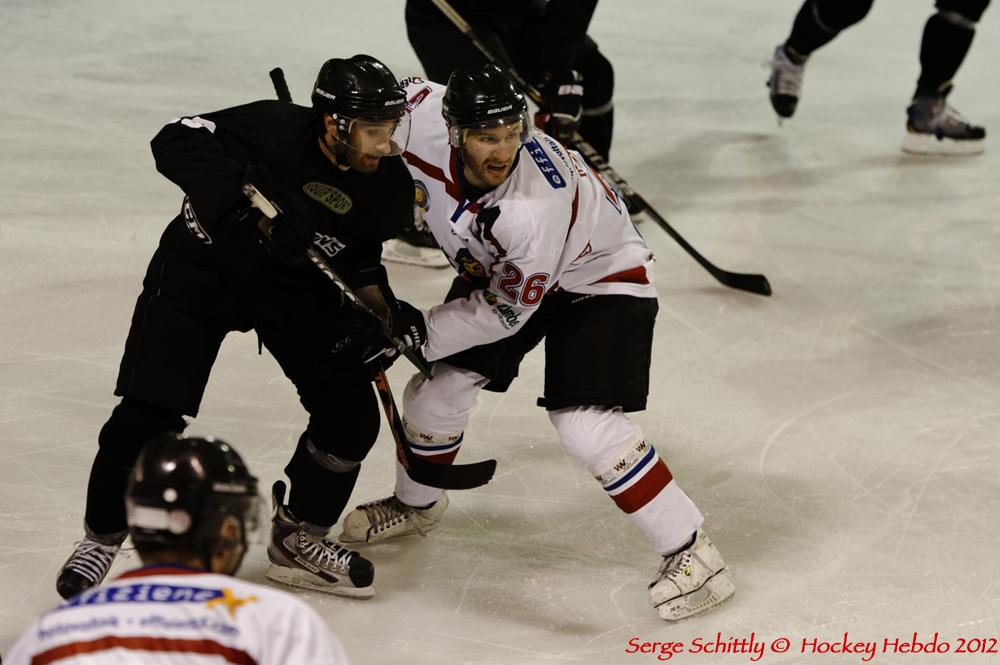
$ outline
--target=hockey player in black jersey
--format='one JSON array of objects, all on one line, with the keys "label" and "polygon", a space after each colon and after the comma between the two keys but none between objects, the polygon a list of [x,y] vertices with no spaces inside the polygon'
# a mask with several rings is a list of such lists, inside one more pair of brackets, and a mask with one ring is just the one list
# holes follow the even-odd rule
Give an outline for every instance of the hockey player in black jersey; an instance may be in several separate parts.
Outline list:
[{"label": "hockey player in black jersey", "polygon": [[[320,253],[373,309],[384,313],[396,332],[418,311],[393,297],[380,261],[381,243],[395,236],[413,215],[414,184],[399,156],[409,135],[404,93],[387,67],[370,56],[359,56],[329,60],[321,67],[312,96],[312,108],[268,100],[177,119],[164,127],[151,142],[157,169],[185,192],[181,213],[169,223],[151,260],[133,316],[115,391],[122,399],[100,432],[98,451],[90,474],[85,519],[86,535],[60,571],[56,588],[64,598],[102,582],[126,534],[124,494],[128,475],[144,443],[160,433],[185,429],[184,416],[195,417],[221,342],[230,331],[254,331],[294,385],[309,419],[285,472],[291,482],[288,507],[283,505],[284,483],[276,483],[269,579],[359,598],[373,595],[371,562],[324,538],[349,500],[362,461],[377,438],[380,416],[370,381],[373,371],[389,363],[378,321],[367,320],[346,305],[338,290],[303,258],[310,247]],[[262,213],[251,207],[242,190],[245,183],[252,183],[281,209],[267,238],[257,228]]]}]

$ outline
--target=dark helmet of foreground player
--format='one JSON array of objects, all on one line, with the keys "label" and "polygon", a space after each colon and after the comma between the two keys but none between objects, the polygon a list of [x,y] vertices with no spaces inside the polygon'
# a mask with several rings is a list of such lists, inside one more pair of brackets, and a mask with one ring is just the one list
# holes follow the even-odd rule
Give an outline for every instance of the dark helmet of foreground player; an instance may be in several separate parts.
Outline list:
[{"label": "dark helmet of foreground player", "polygon": [[442,112],[448,124],[450,144],[457,148],[462,147],[466,129],[508,126],[521,122],[520,142],[525,143],[531,136],[531,126],[524,97],[512,81],[495,65],[489,64],[480,69],[454,71],[450,77],[442,101]]},{"label": "dark helmet of foreground player", "polygon": [[[145,446],[132,471],[126,496],[128,521],[133,541],[139,549],[156,550],[183,549],[198,552],[206,569],[211,569],[212,555],[240,545],[245,553],[248,537],[258,534],[264,517],[256,478],[250,473],[238,453],[225,442],[211,438],[191,437],[168,433],[154,438]],[[226,519],[238,520],[240,535],[238,542],[225,538],[220,533]]]},{"label": "dark helmet of foreground player", "polygon": [[371,56],[359,54],[346,59],[336,58],[328,60],[322,65],[313,88],[311,99],[314,110],[321,115],[330,114],[337,126],[338,140],[350,146],[352,131],[357,132],[369,126],[391,127],[393,148],[389,154],[400,154],[405,148],[409,133],[409,116],[405,112],[405,92],[387,66]]}]

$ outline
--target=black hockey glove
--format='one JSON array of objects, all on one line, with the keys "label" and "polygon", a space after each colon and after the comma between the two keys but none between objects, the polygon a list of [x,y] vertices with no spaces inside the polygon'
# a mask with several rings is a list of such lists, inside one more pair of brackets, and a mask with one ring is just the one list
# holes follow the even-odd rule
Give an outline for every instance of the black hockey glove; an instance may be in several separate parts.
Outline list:
[{"label": "black hockey glove", "polygon": [[390,344],[382,331],[382,321],[362,312],[353,311],[344,315],[339,322],[330,351],[337,361],[344,366],[360,367],[372,379],[379,370],[388,369],[400,355]]},{"label": "black hockey glove", "polygon": [[286,263],[294,265],[304,260],[308,251],[312,246],[315,230],[315,224],[308,210],[302,201],[293,196],[284,196],[280,194],[272,200],[281,211],[277,217],[273,219],[270,236],[265,238],[266,245],[270,252]]},{"label": "black hockey glove", "polygon": [[399,339],[410,349],[419,349],[427,342],[427,328],[423,313],[415,307],[404,301],[397,301],[397,307],[392,313],[393,335]]},{"label": "black hockey glove", "polygon": [[270,233],[264,235],[264,242],[269,251],[283,262],[294,265],[305,259],[307,251],[311,248],[315,232],[315,224],[307,205],[300,195],[291,190],[273,185],[267,166],[251,164],[247,166],[244,175],[244,183],[251,183],[268,198],[281,212],[272,221]]},{"label": "black hockey glove", "polygon": [[579,128],[582,114],[584,89],[581,75],[574,70],[567,70],[557,74],[547,73],[539,87],[543,100],[542,108],[534,116],[536,126],[563,143],[568,142]]}]

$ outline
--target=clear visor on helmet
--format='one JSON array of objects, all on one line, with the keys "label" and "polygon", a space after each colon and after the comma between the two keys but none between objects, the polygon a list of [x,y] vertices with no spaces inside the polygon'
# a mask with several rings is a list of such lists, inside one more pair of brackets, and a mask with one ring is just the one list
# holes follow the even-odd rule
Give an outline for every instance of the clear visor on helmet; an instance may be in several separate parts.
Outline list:
[{"label": "clear visor on helmet", "polygon": [[244,515],[244,525],[246,541],[248,546],[257,545],[267,545],[269,541],[271,516],[268,502],[258,495],[250,498],[251,503]]},{"label": "clear visor on helmet", "polygon": [[382,157],[400,155],[405,151],[408,141],[410,130],[410,114],[404,114],[401,118],[381,120],[358,119],[348,119],[346,125],[346,131],[338,132],[337,138],[348,147],[360,153],[376,157]]},{"label": "clear visor on helmet", "polygon": [[[481,134],[487,134],[495,140],[516,140],[518,145],[522,145],[530,140],[532,128],[527,111],[515,114],[491,119],[472,122],[451,124],[449,128],[449,140],[452,146],[459,148],[463,146],[470,133]],[[476,130],[497,130],[493,131],[476,132]],[[508,131],[500,131],[501,127]]]}]

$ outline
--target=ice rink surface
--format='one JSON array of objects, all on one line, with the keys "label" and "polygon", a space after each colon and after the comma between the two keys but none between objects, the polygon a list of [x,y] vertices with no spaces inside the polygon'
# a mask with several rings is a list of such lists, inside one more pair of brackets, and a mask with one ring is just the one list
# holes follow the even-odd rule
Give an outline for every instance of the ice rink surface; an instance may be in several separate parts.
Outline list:
[{"label": "ice rink surface", "polygon": [[[647,605],[646,587],[659,560],[587,473],[564,454],[544,412],[533,405],[542,385],[542,354],[530,354],[509,394],[484,394],[468,429],[462,461],[497,457],[498,477],[481,490],[453,494],[445,526],[427,538],[370,548],[378,593],[367,603],[302,592],[334,628],[355,663],[653,663],[657,655],[626,653],[630,642],[748,637],[791,640],[788,654],[767,653],[758,663],[858,663],[859,656],[799,654],[802,638],[830,641],[941,636],[952,652],[936,657],[878,653],[877,663],[973,663],[1000,657],[955,654],[959,638],[1000,637],[1000,446],[1000,232],[1000,145],[972,158],[914,158],[899,152],[923,23],[932,11],[932,1],[879,0],[867,19],[814,56],[808,65],[803,99],[795,119],[779,129],[766,98],[764,62],[789,29],[799,1],[604,0],[590,32],[616,67],[614,166],[707,257],[726,270],[766,273],[776,292],[770,300],[720,287],[651,221],[639,228],[656,253],[660,301],[649,410],[636,418],[706,517],[706,528],[734,571],[737,596],[711,613],[668,626]],[[148,141],[169,119],[272,96],[267,70],[281,64],[296,98],[303,100],[322,60],[366,51],[384,60],[400,77],[420,70],[406,40],[401,2],[134,2],[122,0],[2,0],[0,11],[0,521],[0,650],[4,652],[35,615],[55,604],[54,576],[81,532],[86,481],[99,430],[115,403],[112,388],[140,278],[162,229],[180,207],[180,192],[153,169]],[[269,356],[258,356],[252,334],[227,339],[192,433],[212,433],[234,443],[266,486],[278,478],[305,420],[292,388]],[[1000,133],[1000,7],[987,10],[951,101],[972,119]],[[400,295],[423,307],[440,302],[451,274],[393,265],[390,273]],[[392,491],[392,443],[385,427],[353,495],[359,503]],[[674,663],[744,663],[751,656],[684,653]],[[263,582],[265,552],[251,553],[240,576]],[[389,373],[398,393],[410,373],[401,362]],[[118,560],[116,571],[137,565],[135,555]]]}]

